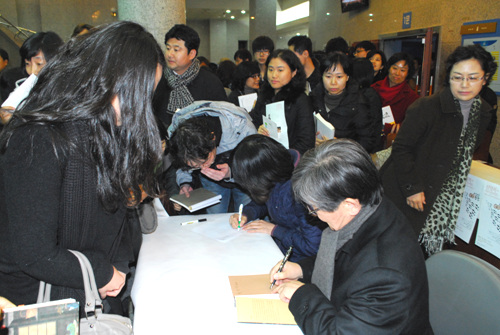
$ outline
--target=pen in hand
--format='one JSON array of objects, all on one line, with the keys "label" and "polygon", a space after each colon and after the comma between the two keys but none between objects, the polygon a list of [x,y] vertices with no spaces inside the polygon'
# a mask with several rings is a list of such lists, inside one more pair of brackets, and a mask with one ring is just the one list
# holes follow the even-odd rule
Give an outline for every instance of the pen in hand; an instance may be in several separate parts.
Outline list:
[{"label": "pen in hand", "polygon": [[239,209],[238,227],[238,231],[242,230],[241,229],[241,221],[243,208],[243,204],[240,204]]},{"label": "pen in hand", "polygon": [[[288,260],[292,252],[293,246],[290,246],[285,255],[279,267],[277,272],[275,273],[279,273],[282,272],[283,269],[285,264]],[[271,290],[274,286],[276,282],[276,280],[275,278],[270,286],[270,288]]]}]

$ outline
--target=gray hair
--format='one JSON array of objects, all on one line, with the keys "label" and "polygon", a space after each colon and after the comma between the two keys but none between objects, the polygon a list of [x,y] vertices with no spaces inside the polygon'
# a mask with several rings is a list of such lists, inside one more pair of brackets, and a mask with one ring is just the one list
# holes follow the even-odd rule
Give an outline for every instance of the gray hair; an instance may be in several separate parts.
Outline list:
[{"label": "gray hair", "polygon": [[347,198],[358,199],[361,205],[376,205],[382,200],[383,190],[378,172],[369,155],[358,143],[347,139],[340,139],[325,142],[315,148],[310,150],[303,156],[294,172],[292,179],[293,190],[296,198],[303,203],[314,206],[321,210],[332,212],[336,210],[341,202]]}]

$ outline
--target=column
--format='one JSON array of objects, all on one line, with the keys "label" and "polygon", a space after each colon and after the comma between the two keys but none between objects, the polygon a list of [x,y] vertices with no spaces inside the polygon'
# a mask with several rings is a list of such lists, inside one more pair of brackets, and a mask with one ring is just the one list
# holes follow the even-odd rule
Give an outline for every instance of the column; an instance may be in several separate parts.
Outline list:
[{"label": "column", "polygon": [[249,11],[250,17],[254,17],[255,19],[250,19],[250,43],[249,48],[251,52],[251,42],[257,37],[263,35],[270,37],[276,45],[277,34],[276,29],[276,1],[264,0],[249,0]]},{"label": "column", "polygon": [[118,16],[119,20],[124,20],[133,21],[142,25],[154,36],[162,48],[165,46],[164,39],[166,33],[174,24],[186,24],[186,9],[185,0],[144,0],[140,1],[134,0],[118,0]]}]

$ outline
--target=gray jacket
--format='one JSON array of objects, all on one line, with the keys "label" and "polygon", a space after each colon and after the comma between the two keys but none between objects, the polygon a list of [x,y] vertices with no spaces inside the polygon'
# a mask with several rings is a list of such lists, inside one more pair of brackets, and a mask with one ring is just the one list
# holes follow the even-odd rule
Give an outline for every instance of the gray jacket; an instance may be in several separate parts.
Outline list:
[{"label": "gray jacket", "polygon": [[[222,134],[219,145],[216,152],[218,154],[232,150],[238,145],[241,140],[248,136],[256,133],[256,129],[252,122],[251,118],[246,110],[231,103],[220,101],[196,101],[190,105],[177,111],[174,115],[171,124],[168,129],[168,136],[171,137],[173,133],[184,120],[194,117],[205,116],[218,117],[221,124]],[[177,184],[181,185],[192,181],[191,173],[187,171],[183,171],[179,169],[177,172]]]}]

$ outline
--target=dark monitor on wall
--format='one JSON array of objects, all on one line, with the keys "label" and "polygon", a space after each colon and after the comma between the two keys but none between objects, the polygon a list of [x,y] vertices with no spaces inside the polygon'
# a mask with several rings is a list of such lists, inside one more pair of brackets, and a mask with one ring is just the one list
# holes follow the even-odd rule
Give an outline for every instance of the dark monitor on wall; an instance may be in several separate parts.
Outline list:
[{"label": "dark monitor on wall", "polygon": [[341,2],[341,6],[342,12],[346,12],[359,9],[366,8],[369,6],[369,0],[340,0]]}]

